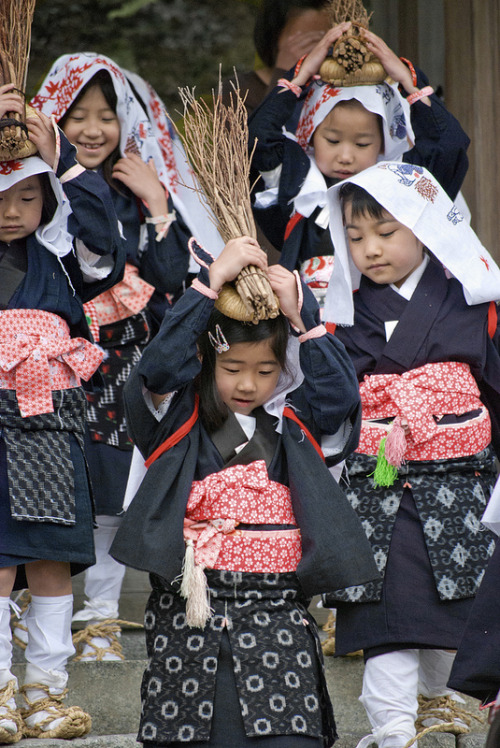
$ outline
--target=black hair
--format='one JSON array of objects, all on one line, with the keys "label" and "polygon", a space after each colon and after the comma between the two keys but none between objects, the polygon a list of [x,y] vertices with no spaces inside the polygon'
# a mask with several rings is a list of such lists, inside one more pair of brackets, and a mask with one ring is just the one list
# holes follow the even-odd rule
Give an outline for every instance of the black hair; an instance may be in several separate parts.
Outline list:
[{"label": "black hair", "polygon": [[[69,108],[58,123],[62,130],[64,130],[64,126],[68,117],[88,91],[93,87],[98,86],[102,92],[107,104],[112,111],[116,114],[117,108],[117,96],[110,73],[105,70],[99,70],[83,87]],[[116,189],[119,189],[116,180],[113,180],[112,175],[113,166],[120,157],[120,147],[119,143],[112,153],[106,158],[101,167],[103,172],[103,176],[107,183]]]},{"label": "black hair", "polygon": [[357,185],[352,183],[347,183],[340,188],[339,195],[342,207],[343,215],[345,211],[345,203],[351,202],[351,213],[352,217],[365,216],[369,216],[376,219],[381,219],[384,213],[389,212],[364,189]]},{"label": "black hair", "polygon": [[383,124],[383,120],[382,116],[367,109],[358,99],[353,98],[344,100],[338,102],[334,108],[330,110],[329,114],[339,107],[350,108],[358,108],[360,107],[370,114],[374,114],[376,118],[382,145],[381,148],[380,153],[383,154],[385,150],[385,140]]},{"label": "black hair", "polygon": [[289,19],[303,11],[311,9],[316,10],[321,10],[325,8],[325,0],[263,0],[257,15],[254,28],[254,45],[259,56],[267,67],[274,67],[278,53],[278,44],[280,35]]},{"label": "black hair", "polygon": [[46,225],[51,221],[57,208],[57,199],[55,195],[50,181],[49,174],[45,172],[37,175],[39,177],[42,193],[42,199],[43,201],[40,225]]},{"label": "black hair", "polygon": [[215,308],[210,316],[206,331],[198,338],[198,348],[202,361],[202,368],[197,380],[198,391],[200,396],[200,416],[203,423],[210,432],[214,431],[224,423],[228,416],[228,407],[223,403],[215,383],[215,374],[216,352],[209,338],[209,333],[216,338],[216,326],[219,326],[229,346],[239,343],[256,343],[267,340],[282,370],[287,373],[287,361],[286,357],[289,332],[289,324],[287,319],[281,312],[275,319],[261,320],[257,324],[241,322],[228,317]]}]

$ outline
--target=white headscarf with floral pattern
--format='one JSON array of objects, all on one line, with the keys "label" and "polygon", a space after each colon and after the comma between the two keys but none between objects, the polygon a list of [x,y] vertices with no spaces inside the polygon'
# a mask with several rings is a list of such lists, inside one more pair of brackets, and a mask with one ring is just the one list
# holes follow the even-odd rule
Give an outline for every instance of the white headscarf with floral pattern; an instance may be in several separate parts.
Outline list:
[{"label": "white headscarf with floral pattern", "polygon": [[[194,177],[187,165],[187,159],[181,143],[169,121],[164,107],[156,92],[137,76],[133,76],[122,69],[108,57],[91,52],[62,55],[56,60],[31,103],[33,107],[59,122],[71,106],[85,85],[102,69],[110,73],[117,99],[116,113],[120,122],[120,150],[122,155],[132,152],[138,154],[146,163],[152,158],[160,180],[170,193],[175,207],[180,213],[193,235],[216,256],[224,245],[205,209],[200,210],[200,201],[191,188],[194,183]],[[127,77],[129,74],[139,96],[143,96],[146,112],[134,92]]]},{"label": "white headscarf with floral pattern", "polygon": [[359,286],[361,274],[352,261],[344,227],[339,192],[343,184],[352,183],[363,188],[389,213],[398,221],[410,229],[413,233],[443,265],[449,273],[462,284],[466,301],[470,305],[500,300],[500,270],[462,214],[432,174],[423,167],[399,162],[381,162],[333,186],[328,191],[328,201],[330,213],[330,231],[335,250],[335,261],[325,300],[324,320],[346,326],[352,325],[354,316],[353,293]]}]

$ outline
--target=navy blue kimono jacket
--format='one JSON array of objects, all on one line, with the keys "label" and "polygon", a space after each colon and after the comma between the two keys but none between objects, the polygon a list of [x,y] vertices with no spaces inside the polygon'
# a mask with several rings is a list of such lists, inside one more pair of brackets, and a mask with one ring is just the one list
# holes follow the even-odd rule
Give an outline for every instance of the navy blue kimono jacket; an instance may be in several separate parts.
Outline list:
[{"label": "navy blue kimono jacket", "polygon": [[[293,509],[302,536],[302,559],[296,572],[305,595],[313,595],[354,581],[373,579],[377,574],[363,530],[348,502],[313,445],[296,422],[284,418],[280,448],[285,456]],[[158,575],[170,583],[181,573],[184,554],[183,523],[192,482],[224,468],[223,459],[198,418],[187,435],[152,463],[119,528],[110,553],[120,562]],[[206,326],[215,301],[190,288],[166,315],[159,333],[148,346],[125,388],[125,396],[130,433],[134,442],[146,459],[162,442],[182,427],[193,413],[196,391],[194,380],[201,368],[195,342]],[[301,343],[300,362],[305,378],[303,384],[288,395],[290,404],[316,440],[320,441],[322,433],[333,434],[344,428],[347,435],[337,457],[339,461],[356,446],[359,432],[359,395],[354,372],[342,344],[329,335]],[[145,404],[143,388],[159,393],[176,392],[166,414],[158,422]],[[318,325],[318,307],[310,291],[304,288],[303,320],[307,330]],[[272,462],[268,470],[270,479],[275,480]],[[206,274],[203,270],[199,277],[206,282]]]},{"label": "navy blue kimono jacket", "polygon": [[[359,291],[354,294],[355,314],[353,327],[337,328],[335,334],[344,344],[354,364],[359,382],[367,375],[400,374],[430,363],[461,362],[468,364],[479,388],[481,399],[488,409],[492,425],[492,444],[498,457],[500,453],[500,336],[495,305],[486,303],[470,306],[466,303],[461,285],[456,279],[447,279],[442,266],[431,258],[410,300],[405,299],[388,285],[375,284],[362,275]],[[356,505],[356,512],[366,527],[375,528],[370,539],[374,552],[387,558],[396,516],[396,509],[409,483],[424,532],[427,552],[431,561],[437,587],[443,599],[459,599],[473,596],[476,592],[489,557],[493,551],[494,537],[480,523],[495,477],[494,455],[489,447],[477,456],[433,461],[407,461],[401,468],[393,487],[375,489],[369,476],[374,471],[376,458],[360,455],[351,457],[350,495]],[[349,591],[337,594],[328,601],[364,602],[381,599],[382,583],[376,580],[354,594]],[[464,550],[465,563],[450,563],[450,556],[457,541]],[[441,522],[449,528],[449,533],[432,533],[432,522]],[[390,338],[386,341],[385,322],[399,320]],[[448,502],[436,501],[439,490],[448,490]],[[452,588],[446,588],[445,579],[452,579]],[[453,414],[443,417],[453,420]]]},{"label": "navy blue kimono jacket", "polygon": [[[12,296],[7,308],[14,309],[37,309],[57,314],[67,322],[72,336],[92,339],[83,309],[83,304],[114,285],[122,278],[125,261],[125,253],[118,222],[112,201],[109,187],[99,175],[87,169],[73,179],[64,182],[64,191],[71,204],[72,212],[68,220],[68,232],[82,241],[93,254],[113,257],[113,268],[107,278],[85,283],[75,252],[70,253],[60,260],[38,242],[35,233],[27,237],[27,270],[24,278]],[[77,164],[76,151],[61,131],[61,152],[55,176],[60,177]]]},{"label": "navy blue kimono jacket", "polygon": [[[315,223],[316,211],[308,218],[301,217],[288,223],[293,211],[293,200],[298,193],[310,168],[310,160],[300,145],[283,134],[283,128],[292,116],[297,106],[297,98],[293,92],[276,87],[253,113],[249,121],[249,143],[252,148],[256,138],[257,143],[252,162],[252,168],[258,172],[271,171],[281,164],[282,168],[278,191],[277,203],[265,209],[255,208],[254,213],[257,221],[269,240],[281,253],[280,263],[291,270],[299,268],[300,264],[311,257],[334,254],[329,233]],[[415,146],[403,155],[403,161],[425,167],[434,175],[453,200],[458,193],[468,168],[467,149],[470,141],[458,122],[448,111],[437,95],[430,95],[431,107],[419,101],[411,106],[411,122],[415,137]],[[422,88],[428,85],[428,80],[422,72],[417,70],[417,87]],[[255,189],[262,189],[260,180]],[[284,77],[291,78],[293,73],[289,73]],[[306,89],[301,98],[306,96]]]}]

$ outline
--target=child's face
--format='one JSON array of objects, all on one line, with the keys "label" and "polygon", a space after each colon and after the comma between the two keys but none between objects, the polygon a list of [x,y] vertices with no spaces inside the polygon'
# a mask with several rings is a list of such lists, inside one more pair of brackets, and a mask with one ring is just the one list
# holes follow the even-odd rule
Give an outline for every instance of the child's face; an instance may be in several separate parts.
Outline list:
[{"label": "child's face", "polygon": [[69,112],[64,124],[64,132],[69,141],[77,147],[77,158],[79,163],[86,168],[94,169],[101,165],[120,143],[120,124],[117,116],[109,106],[99,86],[95,85],[91,87]]},{"label": "child's face", "polygon": [[351,202],[347,202],[344,206],[344,217],[350,251],[354,264],[361,273],[377,284],[394,284],[399,288],[409,276],[423,261],[423,245],[408,228],[399,222],[388,212],[384,211],[380,219],[364,214],[352,217]]},{"label": "child's face", "polygon": [[267,401],[272,394],[277,384],[281,369],[268,340],[264,340],[256,343],[234,343],[227,352],[216,354],[215,381],[219,393],[223,401],[232,412],[247,415],[253,410]]},{"label": "child's face", "polygon": [[33,175],[17,183],[8,189],[0,193],[0,241],[7,243],[24,238],[33,233],[40,226],[43,204],[43,193],[39,176]]},{"label": "child's face", "polygon": [[340,180],[346,179],[375,164],[383,148],[383,141],[378,116],[367,110],[359,103],[354,100],[346,106],[339,104],[335,106],[314,132],[312,140],[315,160],[320,170],[324,176]]}]

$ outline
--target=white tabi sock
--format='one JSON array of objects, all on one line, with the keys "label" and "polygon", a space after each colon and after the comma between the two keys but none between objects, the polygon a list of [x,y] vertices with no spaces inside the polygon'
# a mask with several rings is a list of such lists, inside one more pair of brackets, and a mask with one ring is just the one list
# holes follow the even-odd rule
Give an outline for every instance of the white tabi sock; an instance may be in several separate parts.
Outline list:
[{"label": "white tabi sock", "polygon": [[416,735],[415,724],[418,707],[417,693],[419,658],[417,649],[406,649],[383,654],[368,659],[364,670],[362,694],[360,698],[373,729],[373,734],[360,742],[359,747],[370,745],[370,741],[378,744],[379,748],[401,748]]},{"label": "white tabi sock", "polygon": [[428,698],[455,693],[452,690],[447,688],[447,684],[455,656],[455,652],[450,652],[440,649],[421,649],[420,654],[419,681],[419,693]]},{"label": "white tabi sock", "polygon": [[119,517],[102,515],[98,515],[96,519],[98,526],[94,531],[94,536],[96,559],[96,564],[86,570],[85,575],[85,594],[88,599],[83,610],[77,612],[73,617],[73,621],[80,621],[101,620],[107,618],[118,618],[118,607],[122,584],[126,568],[109,555],[109,551],[121,521]]},{"label": "white tabi sock", "polygon": [[[29,636],[28,645],[26,649],[27,668],[24,681],[26,685],[40,683],[49,687],[49,692],[57,696],[64,691],[68,678],[66,668],[67,660],[76,652],[72,643],[71,624],[71,616],[73,605],[73,594],[64,596],[50,597],[32,595],[31,605],[26,620]],[[32,703],[46,696],[44,691],[35,688],[26,690],[26,695]],[[26,719],[27,724],[31,727],[48,716],[48,712],[42,710]],[[49,723],[43,730],[55,729],[62,721],[62,717]]]},{"label": "white tabi sock", "polygon": [[[0,597],[0,692],[7,686],[9,682],[14,681],[17,690],[17,680],[10,670],[12,659],[12,649],[10,619],[10,598],[6,597]],[[15,734],[17,731],[17,726],[15,722],[10,719],[3,719],[2,716],[8,713],[7,707],[16,710],[16,705],[14,697],[5,702],[5,706],[0,706],[0,727],[8,733]]]}]

